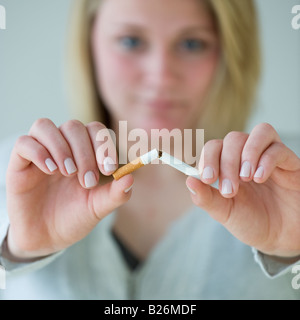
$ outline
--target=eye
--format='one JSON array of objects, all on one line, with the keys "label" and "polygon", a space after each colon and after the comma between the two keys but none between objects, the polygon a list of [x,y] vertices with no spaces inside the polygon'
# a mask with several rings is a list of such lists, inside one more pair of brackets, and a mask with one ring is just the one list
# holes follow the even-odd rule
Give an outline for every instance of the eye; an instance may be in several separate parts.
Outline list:
[{"label": "eye", "polygon": [[197,39],[186,39],[180,43],[180,49],[193,53],[196,53],[202,51],[204,48],[205,50],[206,45],[204,41]]},{"label": "eye", "polygon": [[123,49],[128,50],[128,51],[140,49],[142,46],[142,41],[139,37],[133,36],[124,36],[119,39],[119,42]]}]

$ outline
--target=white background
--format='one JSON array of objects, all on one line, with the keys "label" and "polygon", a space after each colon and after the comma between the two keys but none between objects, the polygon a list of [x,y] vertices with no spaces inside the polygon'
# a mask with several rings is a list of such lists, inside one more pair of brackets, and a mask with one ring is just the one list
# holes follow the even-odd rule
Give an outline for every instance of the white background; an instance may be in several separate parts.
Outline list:
[{"label": "white background", "polygon": [[[66,29],[69,9],[71,0],[0,0],[0,5],[5,6],[7,18],[7,30],[0,30],[0,140],[17,132],[26,133],[35,119],[42,117],[49,117],[58,125],[65,121],[69,118],[63,77]],[[261,38],[264,66],[258,101],[258,108],[249,123],[248,131],[258,122],[269,122],[277,129],[284,139],[290,139],[298,148],[300,133],[300,30],[293,30],[291,25],[292,15],[291,10],[294,5],[300,4],[300,0],[257,0],[260,19]]]}]

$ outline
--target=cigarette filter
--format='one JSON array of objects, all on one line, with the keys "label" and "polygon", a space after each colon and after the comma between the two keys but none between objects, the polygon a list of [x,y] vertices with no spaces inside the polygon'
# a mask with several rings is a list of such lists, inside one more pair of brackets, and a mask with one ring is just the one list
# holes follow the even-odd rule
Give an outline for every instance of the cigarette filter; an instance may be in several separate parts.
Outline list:
[{"label": "cigarette filter", "polygon": [[160,154],[161,154],[157,149],[153,149],[153,150],[145,154],[122,167],[116,170],[113,174],[114,180],[118,180],[124,176],[150,163],[154,160],[158,158],[159,158]]}]

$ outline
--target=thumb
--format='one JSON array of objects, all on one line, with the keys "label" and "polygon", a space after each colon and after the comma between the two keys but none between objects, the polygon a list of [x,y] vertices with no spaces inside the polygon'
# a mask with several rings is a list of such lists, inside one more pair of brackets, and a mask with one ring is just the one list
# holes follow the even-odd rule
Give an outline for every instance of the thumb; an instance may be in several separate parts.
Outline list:
[{"label": "thumb", "polygon": [[220,194],[219,190],[209,185],[205,184],[199,180],[192,177],[188,177],[186,181],[187,186],[191,192],[191,197],[193,202],[196,206],[200,207],[208,213],[209,213],[212,218],[221,223],[224,224],[227,222],[230,215],[231,208],[232,206],[233,200],[229,198],[225,198]]},{"label": "thumb", "polygon": [[118,180],[113,180],[112,182],[102,185],[90,190],[89,208],[94,214],[100,220],[120,206],[129,200],[131,195],[131,190],[134,181],[133,176],[129,174],[125,176]]}]

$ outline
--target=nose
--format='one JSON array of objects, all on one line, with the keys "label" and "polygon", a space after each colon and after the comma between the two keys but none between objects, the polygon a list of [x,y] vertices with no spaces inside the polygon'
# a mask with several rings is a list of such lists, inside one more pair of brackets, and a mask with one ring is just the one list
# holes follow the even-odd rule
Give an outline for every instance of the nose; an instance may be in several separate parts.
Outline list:
[{"label": "nose", "polygon": [[148,88],[154,90],[159,93],[174,89],[176,82],[179,77],[179,66],[175,56],[167,49],[169,48],[156,48],[150,51],[147,56],[145,60],[144,71],[144,77]]}]

